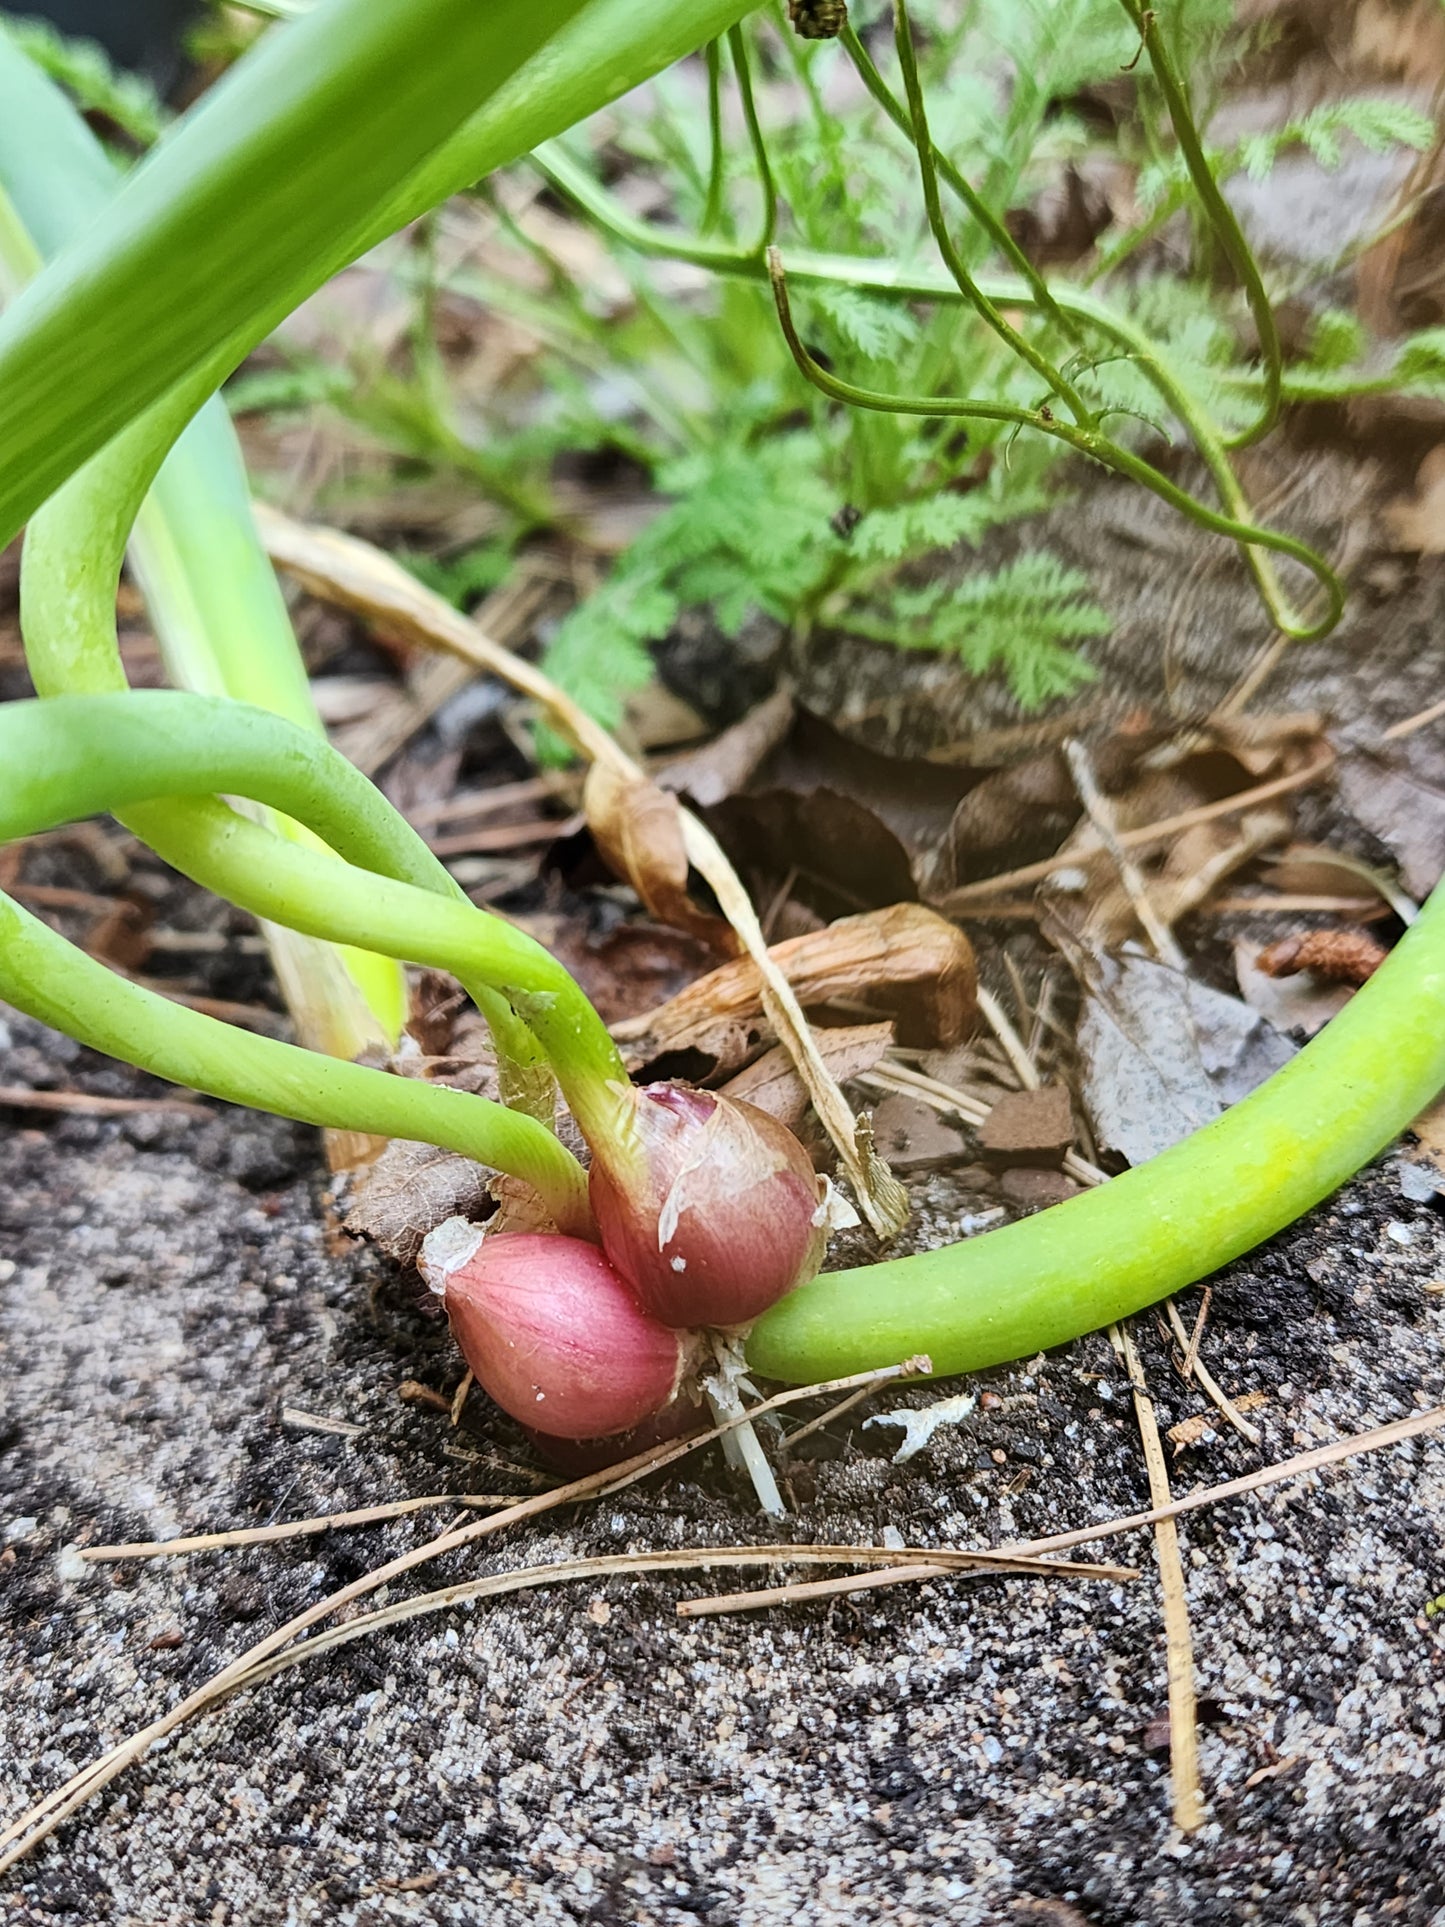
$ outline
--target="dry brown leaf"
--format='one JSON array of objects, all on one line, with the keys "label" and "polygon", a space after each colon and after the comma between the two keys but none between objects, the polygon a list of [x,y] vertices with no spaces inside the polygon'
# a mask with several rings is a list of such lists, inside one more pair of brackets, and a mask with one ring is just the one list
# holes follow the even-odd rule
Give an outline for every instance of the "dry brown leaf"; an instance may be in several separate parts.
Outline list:
[{"label": "dry brown leaf", "polygon": [[1445,20],[1438,5],[1426,0],[1359,0],[1353,8],[1317,8],[1315,16],[1330,27],[1331,50],[1347,56],[1351,67],[1358,65],[1369,78],[1397,79],[1430,91],[1445,77]]},{"label": "dry brown leaf", "polygon": [[346,1231],[375,1245],[403,1267],[413,1267],[427,1233],[448,1218],[480,1216],[491,1205],[487,1182],[491,1174],[483,1167],[454,1152],[404,1140],[392,1141],[358,1182],[355,1198],[343,1220]]},{"label": "dry brown leaf", "polygon": [[708,735],[708,725],[693,707],[655,678],[625,701],[622,734],[638,752],[664,752],[699,742]]},{"label": "dry brown leaf", "polygon": [[[919,759],[888,756],[850,738],[810,711],[798,707],[788,729],[758,762],[744,792],[736,789],[710,805],[709,821],[745,869],[780,880],[794,866],[807,876],[814,906],[828,912],[880,905],[926,892],[938,851],[969,781],[963,773]],[[758,730],[778,721],[780,712],[758,713]]]},{"label": "dry brown leaf", "polygon": [[1130,951],[1119,958],[1080,956],[1077,964],[1086,993],[1077,1038],[1083,1066],[1083,1095],[1100,1151],[1118,1151],[1135,1167],[1210,1122],[1294,1055],[1294,1047],[1247,1005]]},{"label": "dry brown leaf", "polygon": [[790,691],[782,687],[707,744],[669,763],[658,775],[659,785],[672,793],[688,795],[700,808],[709,809],[742,789],[772,751],[785,739],[794,719],[794,701]]},{"label": "dry brown leaf", "polygon": [[1367,981],[1384,961],[1388,953],[1384,945],[1363,932],[1344,929],[1322,929],[1295,934],[1267,946],[1255,960],[1255,968],[1277,979],[1307,973],[1322,981],[1357,987]]},{"label": "dry brown leaf", "polygon": [[[773,947],[769,953],[802,1004],[817,1006],[840,1000],[869,1003],[896,1016],[901,1041],[939,1048],[958,1043],[971,1032],[976,1017],[976,968],[971,944],[959,929],[919,904],[901,904],[851,918]],[[620,1024],[613,1029],[631,1065],[646,1064],[667,1053],[704,1050],[718,1054],[718,1068],[738,1068],[769,1033],[763,1017],[761,976],[751,958],[739,958],[710,973],[646,1016]]]},{"label": "dry brown leaf", "polygon": [[1385,872],[1355,856],[1320,845],[1291,844],[1273,861],[1263,867],[1262,878],[1273,889],[1287,895],[1350,898],[1364,896],[1366,889],[1378,897],[1382,906],[1394,909],[1404,922],[1411,922],[1418,907]]},{"label": "dry brown leaf", "polygon": [[1208,743],[1227,752],[1256,783],[1280,769],[1297,767],[1302,745],[1306,759],[1316,753],[1326,723],[1321,713],[1313,711],[1257,715],[1249,711],[1235,712],[1221,710],[1209,719]]},{"label": "dry brown leaf", "polygon": [[628,774],[611,764],[595,760],[588,773],[583,794],[584,810],[598,849],[613,872],[633,886],[647,910],[661,922],[678,927],[726,954],[739,950],[738,938],[727,922],[699,909],[688,892],[689,866],[678,801],[644,776]]},{"label": "dry brown leaf", "polygon": [[1417,902],[1428,896],[1445,872],[1445,784],[1441,780],[1441,760],[1431,747],[1413,738],[1394,746],[1390,757],[1355,749],[1340,759],[1339,771],[1340,796],[1351,814],[1384,842],[1398,862],[1402,885]]},{"label": "dry brown leaf", "polygon": [[[1229,877],[1289,834],[1291,815],[1277,806],[1242,813],[1237,822],[1226,819],[1195,825],[1180,834],[1157,867],[1147,857],[1139,862],[1151,903],[1165,926],[1171,928],[1207,901]],[[1138,928],[1134,903],[1115,873],[1093,870],[1097,883],[1084,929],[1089,940],[1100,949],[1116,948]]]},{"label": "dry brown leaf", "polygon": [[1413,494],[1396,499],[1382,510],[1381,519],[1388,534],[1397,549],[1409,554],[1430,555],[1445,553],[1445,445],[1437,445],[1426,453],[1417,472]]},{"label": "dry brown leaf", "polygon": [[1244,1000],[1281,1033],[1313,1036],[1343,1008],[1353,994],[1348,984],[1323,984],[1308,976],[1281,978],[1270,976],[1256,966],[1263,945],[1245,938],[1235,942],[1234,955],[1236,977]]},{"label": "dry brown leaf", "polygon": [[409,1012],[404,1028],[427,1058],[441,1057],[453,1049],[458,1022],[468,1004],[467,995],[455,978],[448,973],[437,969],[425,969],[415,975],[410,983]]},{"label": "dry brown leaf", "polygon": [[[810,1097],[787,1051],[777,1045],[722,1086],[728,1096],[743,1099],[794,1129],[801,1123],[809,1107]],[[892,1023],[816,1030],[817,1045],[832,1075],[841,1085],[875,1067],[893,1043]]]},{"label": "dry brown leaf", "polygon": [[954,813],[931,883],[936,890],[952,886],[972,859],[1023,842],[1047,827],[1052,816],[1061,832],[1079,815],[1078,799],[1065,760],[1059,750],[1052,748],[985,775],[963,798]]}]

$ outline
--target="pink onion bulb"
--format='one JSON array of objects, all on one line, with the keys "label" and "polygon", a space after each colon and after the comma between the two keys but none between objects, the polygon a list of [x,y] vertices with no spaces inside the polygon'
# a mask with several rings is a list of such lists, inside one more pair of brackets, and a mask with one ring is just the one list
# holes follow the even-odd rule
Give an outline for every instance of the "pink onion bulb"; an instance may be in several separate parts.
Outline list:
[{"label": "pink onion bulb", "polygon": [[694,1402],[685,1390],[666,1407],[625,1432],[598,1439],[563,1439],[525,1424],[522,1428],[543,1462],[570,1478],[577,1478],[679,1438],[707,1423],[706,1407]]},{"label": "pink onion bulb", "polygon": [[658,1084],[635,1091],[619,1153],[599,1148],[590,1174],[590,1199],[607,1257],[636,1292],[646,1310],[671,1327],[729,1326],[748,1323],[820,1269],[826,1243],[822,1185],[801,1145],[780,1122],[755,1107],[719,1094]]},{"label": "pink onion bulb", "polygon": [[485,1236],[466,1220],[451,1219],[431,1233],[423,1247],[419,1267],[430,1288],[443,1297],[453,1332],[476,1379],[501,1408],[530,1428],[564,1439],[595,1439],[632,1429],[671,1404],[695,1349],[692,1335],[671,1330],[647,1314],[600,1250],[591,1243],[554,1233],[504,1233]]}]

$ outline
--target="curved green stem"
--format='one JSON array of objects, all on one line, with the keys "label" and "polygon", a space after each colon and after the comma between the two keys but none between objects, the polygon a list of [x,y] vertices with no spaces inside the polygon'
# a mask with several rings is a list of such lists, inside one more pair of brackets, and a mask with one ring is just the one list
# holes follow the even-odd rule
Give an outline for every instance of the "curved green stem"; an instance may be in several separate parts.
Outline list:
[{"label": "curved green stem", "polygon": [[[1071,338],[1077,339],[1077,332],[1069,318],[1058,305],[1048,285],[1009,230],[967,180],[951,158],[935,146],[931,146],[933,167],[995,246],[1024,279],[1032,293],[1032,305]],[[913,142],[915,136],[908,111],[889,88],[849,20],[837,36],[870,96],[903,135]]]},{"label": "curved green stem", "polygon": [[[78,471],[37,514],[28,531],[22,563],[22,614],[27,660],[35,688],[44,697],[120,692],[128,689],[115,627],[115,593],[128,536],[152,486],[185,441],[194,394],[183,384],[142,415]],[[158,810],[138,795],[128,811],[125,798],[104,799],[93,807],[118,807],[126,826],[170,863],[216,893],[237,900],[229,811],[214,802],[185,796]],[[548,1122],[554,1109],[552,1082],[537,1041],[500,996],[484,981],[466,983],[494,1038],[504,1096]],[[372,786],[336,758],[353,779],[352,793],[363,798],[355,821],[366,829],[376,865],[419,887],[467,901],[451,875]],[[300,659],[282,658],[280,667],[290,671],[290,692],[282,712],[312,714]],[[270,694],[287,683],[253,661],[245,673]],[[307,833],[293,824],[277,826],[304,841]],[[276,925],[287,921],[259,908],[255,913]],[[244,491],[234,513],[251,515]],[[201,791],[226,786],[203,780]]]},{"label": "curved green stem", "polygon": [[[249,489],[240,447],[223,402],[213,397],[178,437],[139,506],[128,550],[169,675],[183,687],[255,701],[315,731],[321,728],[284,598],[252,525]],[[120,174],[71,102],[0,33],[0,179],[14,202],[22,242],[33,236],[29,257],[0,223],[0,272],[8,266],[21,286],[99,216],[119,189]],[[405,978],[393,960],[339,950],[276,928],[265,931],[273,966],[302,1043],[351,1060],[376,1047],[393,1048],[405,1018]]]},{"label": "curved green stem", "polygon": [[1260,412],[1253,424],[1229,440],[1230,447],[1243,448],[1259,440],[1278,422],[1281,407],[1283,354],[1273,309],[1244,234],[1209,165],[1184,86],[1161,28],[1160,7],[1145,0],[1120,0],[1139,34],[1164,101],[1196,194],[1246,296],[1257,330],[1264,371],[1265,395]]},{"label": "curved green stem", "polygon": [[1312,624],[1297,616],[1279,626],[1295,640],[1313,640],[1333,630],[1343,611],[1344,591],[1336,575],[1316,552],[1295,538],[1241,521],[1206,506],[1138,455],[1093,429],[1058,421],[1047,408],[1032,409],[974,398],[924,397],[885,393],[862,388],[830,374],[811,356],[793,323],[784,275],[775,250],[770,251],[770,269],[780,325],[799,370],[821,392],[848,405],[884,412],[1006,422],[1033,429],[1064,442],[1067,446],[1136,481],[1203,528],[1230,538],[1245,548],[1263,547],[1297,560],[1313,574],[1326,595],[1325,613]]},{"label": "curved green stem", "polygon": [[590,1234],[585,1173],[564,1146],[539,1121],[484,1098],[334,1059],[299,1047],[245,1033],[117,977],[0,893],[0,998],[79,1041],[190,1089],[310,1124],[437,1144],[524,1180],[536,1189],[560,1227],[582,1237]]},{"label": "curved green stem", "polygon": [[641,253],[695,265],[714,272],[757,278],[763,271],[763,253],[728,241],[712,241],[657,227],[631,214],[556,140],[541,142],[529,157],[546,179],[605,229]]},{"label": "curved green stem", "polygon": [[926,1352],[938,1373],[969,1371],[1031,1355],[1122,1318],[1204,1277],[1292,1223],[1362,1167],[1428,1106],[1445,1083],[1445,887],[1439,889],[1378,972],[1314,1041],[1256,1092],[1179,1145],[1105,1185],[1013,1225],[935,1252],[819,1277],[784,1300],[759,1322],[748,1341],[749,1363],[766,1375],[800,1383],[870,1369]]},{"label": "curved green stem", "polygon": [[[459,190],[535,148],[726,29],[748,10],[747,0],[587,0],[530,60],[520,60],[562,8],[452,6],[465,31],[419,28],[417,6],[353,0],[346,18],[336,1],[266,39],[145,163],[146,196],[127,191],[126,217],[78,243],[62,275],[41,277],[25,311],[0,321],[0,444],[8,458],[0,480],[0,542],[8,538],[63,478],[101,446],[116,426],[180,380],[199,405],[282,318],[340,268]],[[436,116],[420,129],[414,102],[395,83],[398,72],[431,89],[485,101],[445,141],[428,147]],[[206,234],[208,259],[185,247],[159,276],[139,256],[153,213],[180,229],[195,221]],[[238,223],[217,223],[197,206],[209,188],[235,188],[252,226],[265,228],[267,273]],[[277,154],[298,123],[298,94],[316,90],[299,108],[301,156],[326,155],[326,192],[299,190],[295,162]],[[310,116],[353,130],[365,163],[359,172],[341,143],[316,140]],[[270,153],[264,170],[240,153],[250,136]],[[403,44],[400,55],[376,59],[378,40],[392,35]],[[400,140],[390,139],[374,108],[405,123]],[[362,99],[341,111],[340,94],[355,86]],[[368,29],[354,48],[350,22],[359,16]],[[20,376],[54,361],[38,386]],[[309,227],[313,217],[326,231],[318,246]],[[190,299],[194,283],[206,289],[205,304]],[[296,206],[307,210],[307,229],[296,226]],[[237,263],[246,267],[244,286],[230,270]],[[426,156],[408,173],[407,154]]]},{"label": "curved green stem", "polygon": [[735,25],[729,29],[728,40],[763,203],[761,226],[758,240],[749,252],[754,259],[762,259],[776,232],[778,208],[777,194],[766,143],[757,110],[751,78],[750,64],[745,37],[740,26]]},{"label": "curved green stem", "polygon": [[[369,782],[326,743],[263,710],[175,691],[131,691],[122,696],[60,697],[0,706],[0,764],[14,771],[0,809],[0,833],[12,838],[108,808],[135,806],[137,798],[187,797],[186,827],[171,835],[165,823],[175,805],[149,802],[140,811],[154,848],[188,876],[196,850],[195,879],[247,910],[292,929],[452,972],[465,984],[497,990],[546,1050],[584,1135],[606,1141],[620,1115],[615,1092],[628,1081],[617,1047],[582,991],[550,954],[525,933],[471,904],[448,877],[445,894],[435,887],[436,860]],[[286,812],[323,838],[343,861],[281,838],[201,793],[219,787]]]},{"label": "curved green stem", "polygon": [[903,75],[910,122],[911,140],[916,152],[928,221],[941,257],[965,299],[1016,356],[1033,369],[1065,404],[1083,429],[1095,427],[1095,418],[1082,397],[1064,375],[1011,324],[978,286],[952,239],[942,207],[935,158],[906,0],[894,0],[896,46]]},{"label": "curved green stem", "polygon": [[328,0],[305,17],[262,39],[193,112],[177,124],[117,196],[106,219],[32,285],[0,323],[0,442],[7,460],[0,482],[0,525],[7,530],[63,481],[75,464],[71,425],[82,407],[90,413],[87,454],[160,395],[196,355],[231,336],[241,316],[330,268],[337,240],[462,127],[472,112],[583,8],[586,0],[458,0]]},{"label": "curved green stem", "polygon": [[726,155],[722,119],[722,78],[720,41],[712,40],[706,45],[705,56],[708,88],[709,160],[706,194],[700,225],[704,234],[717,225],[721,219],[726,175]]}]

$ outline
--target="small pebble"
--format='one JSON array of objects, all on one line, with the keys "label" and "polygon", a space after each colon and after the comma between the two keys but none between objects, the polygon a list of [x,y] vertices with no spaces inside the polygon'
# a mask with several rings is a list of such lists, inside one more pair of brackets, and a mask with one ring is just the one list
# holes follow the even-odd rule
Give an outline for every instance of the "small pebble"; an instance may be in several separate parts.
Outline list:
[{"label": "small pebble", "polygon": [[1385,1235],[1396,1245],[1409,1247],[1413,1242],[1413,1234],[1410,1227],[1399,1221],[1391,1221],[1385,1228]]},{"label": "small pebble", "polygon": [[83,1558],[79,1549],[72,1545],[67,1545],[60,1550],[55,1559],[56,1574],[61,1580],[70,1583],[77,1583],[89,1577],[94,1570],[90,1563]]},{"label": "small pebble", "polygon": [[1445,1174],[1428,1164],[1422,1163],[1403,1162],[1399,1168],[1399,1184],[1402,1195],[1412,1203],[1429,1203],[1445,1192]]}]

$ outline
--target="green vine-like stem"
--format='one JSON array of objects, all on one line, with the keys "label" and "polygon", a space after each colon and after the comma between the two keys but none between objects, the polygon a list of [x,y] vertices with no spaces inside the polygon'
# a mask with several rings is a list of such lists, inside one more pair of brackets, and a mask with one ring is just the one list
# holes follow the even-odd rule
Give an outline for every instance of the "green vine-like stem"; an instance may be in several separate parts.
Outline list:
[{"label": "green vine-like stem", "polygon": [[1257,331],[1263,367],[1264,399],[1254,422],[1231,439],[1230,447],[1246,447],[1265,436],[1278,422],[1282,399],[1282,348],[1273,309],[1247,241],[1211,167],[1187,95],[1164,31],[1160,7],[1143,0],[1120,0],[1137,31],[1161,93],[1192,184],[1213,231],[1245,293]]},{"label": "green vine-like stem", "polygon": [[1202,503],[1145,460],[1090,427],[1060,421],[1046,406],[1033,409],[979,398],[924,397],[867,390],[831,374],[809,353],[793,322],[786,283],[777,250],[770,251],[769,265],[780,324],[799,371],[821,392],[848,405],[884,412],[988,420],[1032,428],[1136,481],[1203,528],[1230,538],[1247,550],[1260,546],[1292,558],[1314,574],[1327,599],[1324,614],[1314,623],[1299,621],[1283,630],[1298,640],[1312,640],[1331,631],[1343,612],[1344,588],[1328,565],[1308,545],[1281,532],[1245,524]]},{"label": "green vine-like stem", "polygon": [[937,151],[932,140],[906,0],[894,0],[896,48],[904,81],[908,113],[909,138],[917,156],[928,223],[942,259],[964,299],[1019,359],[1034,370],[1063,402],[1081,428],[1096,429],[1095,416],[1081,395],[1057,367],[1012,325],[978,285],[954,243],[941,204]]},{"label": "green vine-like stem", "polygon": [[1441,886],[1375,976],[1301,1053],[1254,1093],[1182,1143],[1107,1184],[1003,1229],[929,1253],[818,1277],[767,1313],[748,1339],[749,1362],[767,1376],[802,1383],[927,1355],[939,1374],[969,1371],[1032,1355],[1125,1316],[1199,1280],[1289,1225],[1361,1168],[1428,1106],[1445,1084],[1445,891]]},{"label": "green vine-like stem", "polygon": [[[1033,305],[1068,336],[1077,333],[1072,321],[1057,304],[1050,288],[1008,228],[945,153],[934,145],[931,149],[933,167],[1004,258],[1009,261],[1031,289]],[[850,22],[845,22],[838,39],[871,97],[906,138],[914,140],[914,126],[908,109],[894,95]]]},{"label": "green vine-like stem", "polygon": [[[1110,438],[1098,435],[1079,451],[1141,483],[1195,523],[1238,543],[1275,627],[1295,640],[1313,640],[1330,632],[1344,607],[1342,586],[1323,559],[1306,545],[1253,522],[1247,498],[1230,461],[1226,441],[1160,347],[1145,332],[1094,293],[1060,281],[1050,292],[1050,301],[1073,323],[1092,327],[1124,351],[1179,420],[1206,464],[1225,510],[1223,516]],[[653,227],[629,213],[555,141],[532,156],[549,180],[603,228],[637,250],[689,262],[741,278],[760,279],[771,272],[769,264],[726,244],[695,243]],[[963,297],[952,275],[934,267],[790,248],[783,258],[787,283],[843,285],[904,300],[959,302]],[[1264,552],[1270,548],[1299,560],[1325,589],[1325,605],[1319,616],[1309,617],[1291,606]],[[977,275],[974,284],[996,308],[1042,308],[1032,279]],[[1037,410],[1002,411],[998,404],[954,403],[960,413],[1005,420],[1069,442],[1069,426]],[[919,414],[935,412],[932,397],[879,397],[856,404]],[[870,392],[839,383],[840,399],[866,396]]]}]

